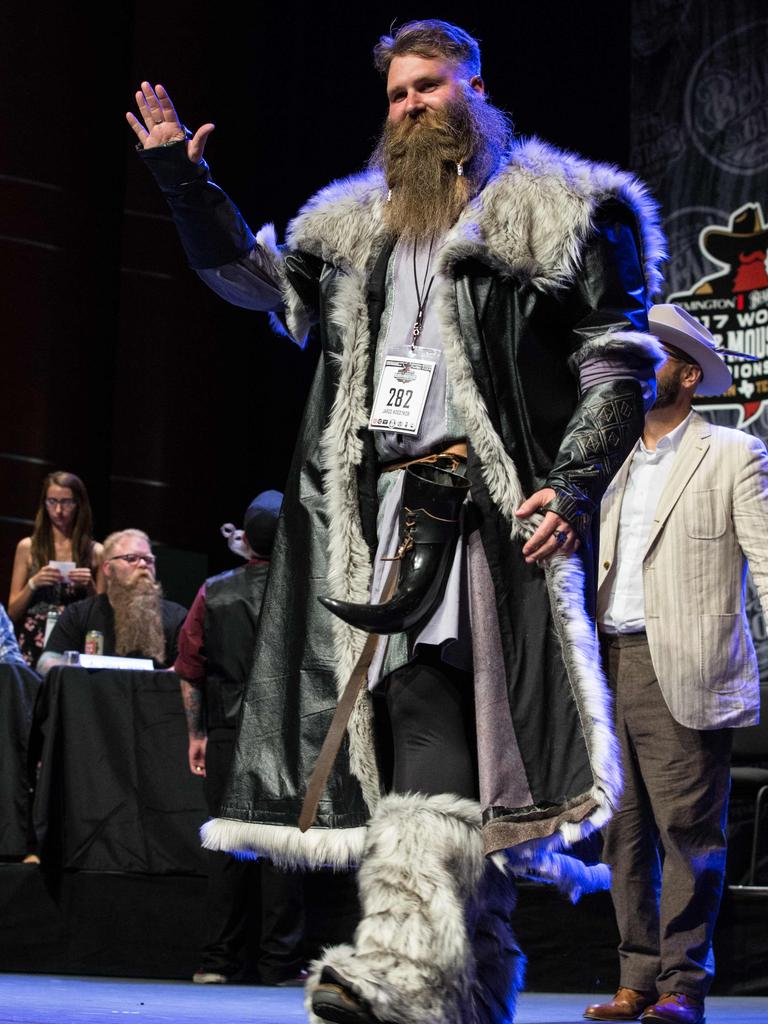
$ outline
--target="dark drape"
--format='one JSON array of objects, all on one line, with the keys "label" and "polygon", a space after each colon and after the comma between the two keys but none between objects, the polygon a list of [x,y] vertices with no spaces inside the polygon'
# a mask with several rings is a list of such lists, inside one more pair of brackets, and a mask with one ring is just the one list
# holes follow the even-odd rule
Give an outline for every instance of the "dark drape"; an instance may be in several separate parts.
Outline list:
[{"label": "dark drape", "polygon": [[36,697],[41,686],[40,678],[31,670],[21,665],[1,664],[0,669],[0,858],[21,858],[29,851],[28,836],[30,817],[30,787],[35,767],[29,764],[29,740]]},{"label": "dark drape", "polygon": [[205,873],[197,830],[207,816],[201,781],[190,774],[187,764],[187,732],[177,677],[173,673],[118,670],[93,671],[66,667],[53,669],[47,677],[39,708],[40,725],[43,735],[40,776],[34,804],[34,819],[42,858],[47,867],[160,874],[173,873]]}]

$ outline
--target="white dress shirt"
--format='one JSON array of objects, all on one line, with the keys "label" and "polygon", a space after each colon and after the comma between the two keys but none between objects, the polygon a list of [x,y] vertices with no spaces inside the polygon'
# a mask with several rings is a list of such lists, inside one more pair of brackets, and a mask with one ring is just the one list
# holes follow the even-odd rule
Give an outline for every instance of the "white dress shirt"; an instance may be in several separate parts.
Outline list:
[{"label": "white dress shirt", "polygon": [[601,631],[612,634],[636,633],[645,630],[642,563],[658,504],[691,414],[659,441],[654,451],[648,450],[640,438],[632,455],[621,507],[613,575],[608,588],[604,588],[598,607],[598,621]]}]

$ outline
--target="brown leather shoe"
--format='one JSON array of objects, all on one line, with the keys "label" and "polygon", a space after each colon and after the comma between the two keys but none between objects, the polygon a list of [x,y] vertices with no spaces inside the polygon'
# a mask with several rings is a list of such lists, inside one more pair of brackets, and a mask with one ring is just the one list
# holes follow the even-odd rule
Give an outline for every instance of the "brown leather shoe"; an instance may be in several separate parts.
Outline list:
[{"label": "brown leather shoe", "polygon": [[704,1011],[704,1002],[679,992],[664,993],[656,1002],[645,1010],[640,1018],[643,1024],[689,1024],[704,1024],[705,1020]]},{"label": "brown leather shoe", "polygon": [[583,1015],[587,1020],[608,1021],[633,1021],[639,1019],[641,1012],[654,1003],[657,998],[656,992],[644,992],[621,986],[611,1001],[600,1004],[593,1004],[586,1008]]}]

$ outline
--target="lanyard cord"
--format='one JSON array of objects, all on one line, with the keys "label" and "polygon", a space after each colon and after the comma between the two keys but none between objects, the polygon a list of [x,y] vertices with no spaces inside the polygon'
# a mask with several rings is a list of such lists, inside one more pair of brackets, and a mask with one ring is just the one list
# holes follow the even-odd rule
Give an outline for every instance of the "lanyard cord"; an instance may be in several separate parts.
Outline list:
[{"label": "lanyard cord", "polygon": [[414,282],[418,307],[417,316],[412,331],[411,349],[414,348],[421,333],[422,329],[425,308],[435,276],[434,272],[427,283],[435,238],[433,233],[430,241],[423,281],[420,289],[418,278],[416,257],[417,251],[417,243],[413,242],[413,266]]}]

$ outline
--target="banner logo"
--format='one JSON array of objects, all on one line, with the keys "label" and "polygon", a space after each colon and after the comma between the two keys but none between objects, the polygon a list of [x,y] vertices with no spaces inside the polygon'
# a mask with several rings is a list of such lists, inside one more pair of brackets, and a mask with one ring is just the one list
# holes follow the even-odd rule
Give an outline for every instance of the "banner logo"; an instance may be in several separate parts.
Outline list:
[{"label": "banner logo", "polygon": [[768,398],[768,232],[760,203],[747,203],[730,213],[727,225],[709,225],[700,231],[698,245],[707,262],[716,266],[717,270],[702,277],[687,290],[670,295],[667,300],[679,304],[709,328],[720,347],[756,357],[757,361],[749,362],[725,357],[734,379],[732,387],[722,396],[696,400],[698,409],[738,408],[741,428],[757,417]]},{"label": "banner logo", "polygon": [[701,56],[692,71],[686,88],[685,105],[685,120],[692,140],[702,156],[720,169],[729,173],[750,176],[768,167],[768,68],[763,57],[768,43],[768,21],[759,21],[742,27],[720,39]]}]

